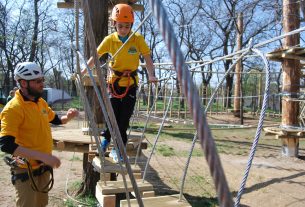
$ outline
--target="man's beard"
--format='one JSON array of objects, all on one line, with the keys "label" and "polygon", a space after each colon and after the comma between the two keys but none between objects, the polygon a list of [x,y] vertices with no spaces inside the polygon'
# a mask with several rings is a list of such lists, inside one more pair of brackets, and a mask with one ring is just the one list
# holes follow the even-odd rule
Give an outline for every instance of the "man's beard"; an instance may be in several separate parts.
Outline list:
[{"label": "man's beard", "polygon": [[27,91],[28,89],[28,93],[29,95],[34,97],[36,99],[34,100],[38,100],[41,96],[42,97],[43,94],[44,93],[36,90],[33,90],[32,88],[28,86]]}]

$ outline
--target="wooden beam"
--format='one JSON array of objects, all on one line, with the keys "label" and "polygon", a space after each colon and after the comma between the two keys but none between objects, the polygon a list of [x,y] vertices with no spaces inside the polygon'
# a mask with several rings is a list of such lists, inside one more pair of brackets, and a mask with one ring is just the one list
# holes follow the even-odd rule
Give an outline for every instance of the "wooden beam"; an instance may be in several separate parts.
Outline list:
[{"label": "wooden beam", "polygon": [[[191,205],[183,198],[180,202],[179,198],[179,194],[175,194],[175,195],[164,196],[150,197],[142,198],[144,206],[147,207],[158,207],[162,206],[171,207],[191,207]],[[138,207],[138,203],[137,203],[136,199],[130,199],[130,201],[131,207]],[[128,207],[128,203],[127,200],[121,200],[120,203],[120,207]]]},{"label": "wooden beam", "polygon": [[[70,1],[68,2],[57,2],[57,8],[64,9],[73,9],[74,7],[74,1]],[[140,11],[140,12],[144,11],[144,6],[140,4],[131,4],[130,6],[132,7],[134,11]],[[113,6],[114,5],[110,5],[108,9],[108,10],[112,10]],[[130,1],[126,1],[127,4]],[[121,2],[124,3],[124,1]],[[81,4],[80,7],[81,9]],[[136,2],[135,0],[134,2]]]}]

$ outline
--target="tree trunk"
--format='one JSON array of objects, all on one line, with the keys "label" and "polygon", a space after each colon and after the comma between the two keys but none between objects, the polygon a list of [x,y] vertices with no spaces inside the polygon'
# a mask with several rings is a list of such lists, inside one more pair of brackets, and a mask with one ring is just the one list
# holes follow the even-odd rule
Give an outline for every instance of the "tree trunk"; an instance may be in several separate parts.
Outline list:
[{"label": "tree trunk", "polygon": [[[108,33],[108,0],[88,0],[90,14],[91,18],[91,22],[95,39],[96,44],[99,45],[100,43]],[[81,188],[78,192],[82,195],[95,195],[95,190],[96,184],[99,179],[99,173],[94,173],[93,167],[91,163],[88,159],[88,155],[84,153],[83,166],[83,182]],[[105,123],[101,108],[94,90],[92,86],[87,86],[85,89],[91,108],[94,110],[93,112],[95,115],[97,125]],[[87,34],[85,34],[85,54],[87,59],[91,58],[89,42],[87,38]],[[88,118],[85,119],[88,120]]]},{"label": "tree trunk", "polygon": [[[242,100],[241,102],[240,98],[241,100],[241,91],[242,69],[242,60],[240,60],[236,65],[236,71],[235,69],[236,75],[236,80],[234,90],[234,115],[235,117],[239,117],[243,115],[240,113]],[[238,14],[237,31],[237,51],[242,49],[242,42],[243,24],[243,20],[242,13],[240,13]]]},{"label": "tree trunk", "polygon": [[[291,59],[284,59],[282,64],[283,70],[283,80],[282,93],[288,94],[282,98],[282,126],[287,127],[294,127],[298,126],[299,102],[291,100],[298,97],[300,81],[300,61]],[[292,31],[299,28],[300,24],[299,15],[299,3],[296,2],[296,0],[284,0],[283,3],[284,6],[283,11],[283,27],[285,33]],[[283,155],[288,156],[298,156],[299,138],[288,137],[283,139],[282,140],[282,151]],[[286,36],[284,43],[284,49],[288,49],[295,46],[300,44],[300,35],[298,34]]]}]

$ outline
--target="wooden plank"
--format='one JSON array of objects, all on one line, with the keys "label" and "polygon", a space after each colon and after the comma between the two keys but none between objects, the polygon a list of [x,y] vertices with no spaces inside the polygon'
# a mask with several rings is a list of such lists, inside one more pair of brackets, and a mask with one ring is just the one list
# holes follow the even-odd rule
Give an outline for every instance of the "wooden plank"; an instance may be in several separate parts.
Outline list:
[{"label": "wooden plank", "polygon": [[[127,174],[127,171],[125,167],[123,165],[123,172],[121,169],[119,165],[113,162],[112,158],[106,157],[105,156],[105,161],[103,170],[104,170],[105,173],[114,173]],[[102,172],[101,169],[101,163],[99,158],[97,157],[95,157],[92,162],[92,164],[96,171],[100,173]]]},{"label": "wooden plank", "polygon": [[[57,2],[57,8],[62,9],[73,9],[74,7],[74,1],[72,0],[68,2]],[[132,7],[134,11],[140,11],[140,12],[144,11],[144,6],[140,4],[131,4],[131,8]],[[112,8],[111,4],[108,9],[111,10]],[[126,1],[126,3],[128,3],[131,1]],[[133,0],[133,2],[137,2],[135,1]],[[81,4],[80,7],[81,9]],[[121,2],[123,2],[122,0]]]},{"label": "wooden plank", "polygon": [[57,141],[61,141],[74,143],[85,144],[90,144],[95,143],[94,138],[91,141],[91,137],[87,135],[84,135],[80,129],[74,129],[64,128],[60,130],[52,130],[52,134],[53,140]]},{"label": "wooden plank", "polygon": [[[89,144],[80,144],[68,142],[64,142],[61,146],[58,146],[56,143],[56,141],[53,141],[53,149],[56,150],[61,151],[78,152],[85,153],[89,153],[90,149],[89,151]],[[63,144],[64,148],[62,148],[62,146]]]},{"label": "wooden plank", "polygon": [[[152,197],[142,198],[144,206],[147,207],[191,207],[191,206],[183,197],[183,200],[179,201],[179,194],[174,194],[176,195],[162,196]],[[130,201],[131,207],[138,207],[138,204],[136,199],[131,199]],[[120,207],[128,207],[128,205],[127,200],[121,200],[120,203]]]},{"label": "wooden plank", "polygon": [[[102,194],[103,195],[108,195],[121,193],[125,193],[126,190],[129,192],[133,192],[134,191],[133,189],[130,181],[127,181],[127,189],[125,190],[124,184],[123,181],[108,181],[105,186],[104,183],[104,182],[99,181],[97,184],[97,188]],[[153,187],[152,184],[146,182],[142,183],[144,182],[141,180],[136,180],[138,188],[140,192],[145,191],[153,191]]]},{"label": "wooden plank", "polygon": [[[74,1],[72,0],[68,2],[57,2],[57,8],[68,9],[74,8]],[[81,4],[79,6],[81,9]]]},{"label": "wooden plank", "polygon": [[115,207],[116,205],[116,196],[114,195],[103,195],[97,185],[96,188],[95,196],[100,204],[102,205],[100,206],[111,207]]}]

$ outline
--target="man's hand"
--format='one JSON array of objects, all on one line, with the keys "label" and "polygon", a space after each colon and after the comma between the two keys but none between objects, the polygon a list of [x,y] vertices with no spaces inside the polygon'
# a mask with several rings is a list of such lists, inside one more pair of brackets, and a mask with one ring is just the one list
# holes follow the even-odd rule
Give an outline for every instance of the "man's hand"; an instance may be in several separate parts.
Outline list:
[{"label": "man's hand", "polygon": [[69,120],[73,119],[74,117],[78,116],[79,113],[77,109],[73,108],[71,108],[67,111],[66,115]]},{"label": "man's hand", "polygon": [[47,165],[51,166],[53,168],[59,168],[61,164],[61,162],[59,158],[53,155],[45,154],[41,157],[41,161]]},{"label": "man's hand", "polygon": [[71,108],[67,111],[66,115],[62,116],[61,119],[62,124],[65,124],[75,117],[78,116],[79,113],[77,109],[73,108]]}]

